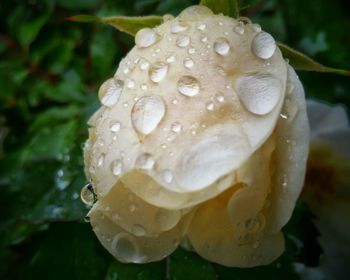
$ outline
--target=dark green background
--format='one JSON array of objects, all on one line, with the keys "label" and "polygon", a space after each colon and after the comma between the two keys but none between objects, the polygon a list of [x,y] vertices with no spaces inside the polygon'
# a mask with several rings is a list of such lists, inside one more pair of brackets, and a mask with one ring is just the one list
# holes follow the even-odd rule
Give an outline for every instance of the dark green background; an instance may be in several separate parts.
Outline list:
[{"label": "dark green background", "polygon": [[[251,269],[231,269],[208,263],[196,255],[179,249],[167,261],[145,265],[124,265],[117,262],[102,248],[88,225],[82,221],[88,209],[79,201],[79,192],[85,181],[83,170],[81,145],[87,137],[86,119],[98,108],[97,90],[102,81],[114,74],[119,61],[132,46],[134,39],[107,26],[69,22],[64,19],[75,14],[90,14],[100,16],[158,14],[171,13],[175,15],[185,7],[197,2],[186,0],[151,0],[129,1],[111,0],[107,1],[93,0],[1,0],[0,5],[0,206],[0,279],[126,279],[219,279],[298,279],[291,264],[297,260],[311,266],[317,265],[320,252],[316,239],[317,232],[311,221],[311,216],[303,202],[299,203],[292,219],[284,231],[298,240],[302,246],[297,247],[291,238],[287,238],[287,251],[281,258],[270,266]],[[349,68],[350,54],[350,2],[329,0],[308,1],[304,0],[282,0],[258,1],[250,0],[243,3],[243,14],[251,17],[279,40],[310,55],[326,65],[341,68]],[[299,73],[304,83],[308,97],[315,97],[334,102],[350,103],[350,78],[320,73]]]}]

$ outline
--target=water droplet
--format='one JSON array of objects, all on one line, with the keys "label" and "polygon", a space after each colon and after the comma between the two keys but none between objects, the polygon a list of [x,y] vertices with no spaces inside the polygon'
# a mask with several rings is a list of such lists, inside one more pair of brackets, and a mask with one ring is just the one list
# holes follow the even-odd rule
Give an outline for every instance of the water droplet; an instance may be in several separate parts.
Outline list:
[{"label": "water droplet", "polygon": [[130,89],[134,88],[135,84],[135,81],[131,79],[127,79],[126,83],[126,87],[129,89]]},{"label": "water droplet", "polygon": [[177,105],[179,101],[177,99],[173,99],[172,102],[173,105]]},{"label": "water droplet", "polygon": [[122,161],[119,159],[112,161],[110,168],[111,166],[111,171],[113,175],[118,176],[121,174],[122,170]]},{"label": "water droplet", "polygon": [[180,133],[182,129],[182,125],[178,122],[174,122],[171,126],[171,130],[176,133]]},{"label": "water droplet", "polygon": [[146,170],[150,170],[154,167],[155,161],[151,154],[147,153],[143,153],[145,154],[141,154],[136,160],[136,166],[140,168],[141,169]]},{"label": "water droplet", "polygon": [[179,16],[184,17],[188,17],[192,19],[192,18],[200,16],[198,17],[201,17],[207,15],[212,15],[213,13],[209,8],[203,5],[195,5],[187,8],[182,11]]},{"label": "water droplet", "polygon": [[134,204],[130,204],[129,206],[129,210],[130,212],[134,212],[136,210],[136,206]]},{"label": "water droplet", "polygon": [[121,127],[121,123],[117,121],[112,121],[110,125],[110,130],[115,133],[119,132]]},{"label": "water droplet", "polygon": [[162,231],[167,231],[174,227],[179,221],[181,217],[181,215],[179,211],[173,210],[171,211],[163,209],[159,209],[156,215],[156,220],[158,223]]},{"label": "water droplet", "polygon": [[241,22],[240,21],[238,25],[234,27],[234,32],[240,35],[243,35],[245,30],[244,29],[244,24]]},{"label": "water droplet", "polygon": [[111,245],[112,249],[115,253],[118,258],[119,259],[124,261],[125,262],[138,262],[139,258],[140,258],[137,247],[132,238],[129,234],[123,232],[118,234],[114,237],[112,242]]},{"label": "water droplet", "polygon": [[196,52],[195,48],[189,48],[188,51],[189,54],[194,54]]},{"label": "water droplet", "polygon": [[213,111],[214,109],[214,103],[212,102],[208,102],[206,105],[206,109],[209,111]]},{"label": "water droplet", "polygon": [[204,43],[208,41],[208,38],[206,36],[203,36],[203,38],[202,36],[200,40],[202,40],[200,41]]},{"label": "water droplet", "polygon": [[163,180],[167,183],[171,183],[173,179],[173,175],[171,171],[172,170],[167,169],[165,170],[163,170],[162,175]]},{"label": "water droplet", "polygon": [[167,145],[166,144],[162,144],[161,147],[164,151],[167,147]]},{"label": "water droplet", "polygon": [[122,92],[123,87],[124,83],[120,80],[115,78],[111,78],[104,82],[101,86],[98,93],[99,98],[101,103],[106,106],[110,107],[116,104],[117,103]]},{"label": "water droplet", "polygon": [[135,37],[135,43],[137,47],[142,48],[146,48],[154,44],[157,40],[158,36],[154,30],[150,28],[145,28],[138,31]]},{"label": "water droplet", "polygon": [[157,61],[159,62],[155,62],[151,67],[149,71],[149,76],[152,82],[158,83],[166,76],[168,69],[168,64],[167,64],[164,62]]},{"label": "water droplet", "polygon": [[189,45],[190,41],[190,37],[186,35],[182,35],[178,36],[178,37],[176,41],[176,45],[179,47],[187,47]]},{"label": "water droplet", "polygon": [[190,58],[185,58],[183,62],[184,66],[188,69],[192,68],[194,65],[194,63],[192,59]]},{"label": "water droplet", "polygon": [[145,229],[142,225],[136,224],[133,225],[131,230],[134,235],[137,236],[144,236],[146,234],[146,230]]},{"label": "water droplet", "polygon": [[169,63],[171,63],[175,61],[175,55],[172,54],[170,55],[166,58],[166,62]]},{"label": "water droplet", "polygon": [[200,23],[197,27],[198,30],[203,31],[206,29],[206,24],[204,23]]},{"label": "water droplet", "polygon": [[[146,89],[147,91],[148,87],[145,83],[141,85],[141,89],[145,91]],[[136,100],[135,100],[136,102],[139,98]]]},{"label": "water droplet", "polygon": [[268,59],[272,57],[276,49],[276,43],[273,37],[268,33],[264,32],[259,32],[253,39],[251,47],[252,48],[252,52],[258,57],[262,59]]},{"label": "water droplet", "polygon": [[140,62],[140,66],[139,64],[140,70],[141,70],[143,71],[148,69],[149,67],[149,62],[144,59],[143,58]]},{"label": "water droplet", "polygon": [[184,31],[188,29],[188,25],[187,25],[180,21],[174,21],[171,26],[170,29],[172,33],[178,33]]},{"label": "water droplet", "polygon": [[227,55],[230,50],[230,46],[228,40],[224,38],[219,38],[215,41],[214,46],[214,51],[220,55]]},{"label": "water droplet", "polygon": [[98,158],[97,162],[97,166],[100,167],[103,165],[105,157],[105,154],[101,154]]},{"label": "water droplet", "polygon": [[94,204],[95,200],[95,196],[93,190],[92,184],[91,183],[87,183],[82,189],[80,195],[80,197],[83,203],[89,206],[92,206]]},{"label": "water droplet", "polygon": [[190,97],[197,95],[199,93],[200,87],[199,83],[197,79],[191,76],[183,76],[178,80],[177,87],[179,92],[184,95]]},{"label": "water droplet", "polygon": [[258,24],[252,24],[251,27],[254,32],[261,32],[261,30],[262,30],[260,25]]},{"label": "water droplet", "polygon": [[220,103],[223,103],[225,100],[224,95],[223,95],[220,93],[219,93],[215,95],[215,99]]},{"label": "water droplet", "polygon": [[145,96],[141,98],[137,101],[133,107],[131,117],[134,128],[140,133],[146,135],[152,132],[158,125],[164,116],[165,112],[165,105],[161,97],[153,95],[154,96]]},{"label": "water droplet", "polygon": [[278,103],[282,94],[282,86],[280,80],[270,75],[266,74],[254,74],[256,75],[244,76],[237,79],[236,85],[236,89],[240,100],[248,111],[258,115],[263,115],[268,113],[272,111]]}]

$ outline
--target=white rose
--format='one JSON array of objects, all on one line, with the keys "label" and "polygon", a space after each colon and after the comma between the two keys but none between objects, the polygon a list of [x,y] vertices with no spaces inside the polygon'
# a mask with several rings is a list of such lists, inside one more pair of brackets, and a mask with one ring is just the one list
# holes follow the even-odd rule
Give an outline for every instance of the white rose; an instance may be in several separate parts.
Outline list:
[{"label": "white rose", "polygon": [[316,217],[315,222],[320,233],[319,241],[324,252],[319,268],[307,268],[300,264],[297,267],[304,279],[311,279],[312,276],[318,275],[316,279],[347,279],[350,271],[349,265],[350,261],[350,221],[348,217],[350,210],[350,148],[349,144],[350,136],[350,129],[348,117],[344,107],[337,105],[331,105],[314,100],[308,100],[307,104],[311,130],[310,153],[307,172],[305,188],[303,192],[303,198],[307,203]]},{"label": "white rose", "polygon": [[84,152],[87,177],[91,179],[98,200],[88,214],[94,231],[103,245],[114,257],[123,262],[143,263],[159,260],[171,254],[181,242],[190,243],[192,248],[205,259],[228,266],[247,267],[271,263],[284,251],[284,239],[280,231],[290,217],[303,184],[306,160],[308,154],[309,132],[303,88],[295,72],[283,58],[273,38],[256,24],[214,14],[202,5],[185,9],[178,17],[166,21],[155,29],[140,29],[135,38],[136,45],[121,62],[115,75],[101,86],[99,94],[102,105],[89,122],[90,134]]}]

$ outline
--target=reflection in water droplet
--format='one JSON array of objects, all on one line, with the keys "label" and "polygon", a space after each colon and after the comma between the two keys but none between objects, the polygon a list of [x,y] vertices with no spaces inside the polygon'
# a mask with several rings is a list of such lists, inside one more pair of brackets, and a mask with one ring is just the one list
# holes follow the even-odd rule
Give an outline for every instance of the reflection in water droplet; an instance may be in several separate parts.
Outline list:
[{"label": "reflection in water droplet", "polygon": [[138,31],[135,37],[135,43],[137,47],[142,48],[146,48],[152,45],[157,41],[157,37],[158,37],[156,33],[153,29],[149,28],[145,28]]},{"label": "reflection in water droplet", "polygon": [[244,24],[241,22],[240,21],[238,25],[234,27],[234,32],[240,35],[243,35],[245,30],[244,29]]},{"label": "reflection in water droplet", "polygon": [[119,233],[114,237],[112,242],[111,245],[112,249],[120,260],[124,260],[126,262],[136,262],[139,258],[138,248],[137,248],[135,243],[134,243],[133,239],[129,234],[125,233]]},{"label": "reflection in water droplet", "polygon": [[158,125],[164,116],[165,112],[165,105],[161,97],[153,95],[154,96],[145,96],[141,98],[137,101],[133,107],[131,117],[134,128],[140,133],[146,135],[153,131]]},{"label": "reflection in water droplet", "polygon": [[176,41],[176,45],[179,47],[187,47],[189,45],[190,41],[190,37],[186,35],[182,35],[178,36],[178,37]]},{"label": "reflection in water droplet", "polygon": [[147,60],[143,59],[141,59],[140,62],[139,69],[143,71],[148,69],[149,67],[149,62]]},{"label": "reflection in water droplet", "polygon": [[225,100],[224,96],[220,93],[219,93],[215,95],[216,100],[221,103],[223,103]]},{"label": "reflection in water droplet", "polygon": [[157,61],[159,62],[155,62],[151,67],[149,71],[149,76],[152,81],[156,83],[158,83],[166,76],[168,69],[168,64],[164,63],[166,62]]},{"label": "reflection in water droplet", "polygon": [[199,30],[204,31],[206,28],[206,24],[204,23],[200,23],[197,28]]},{"label": "reflection in water droplet", "polygon": [[189,54],[193,54],[197,52],[196,51],[195,48],[189,48],[188,51]]},{"label": "reflection in water droplet", "polygon": [[178,33],[184,31],[188,29],[188,25],[187,25],[182,22],[178,21],[174,21],[171,25],[170,29],[172,33]]},{"label": "reflection in water droplet", "polygon": [[197,79],[191,76],[183,76],[178,80],[177,87],[179,92],[184,95],[190,97],[197,95],[199,93],[200,87],[199,83]]},{"label": "reflection in water droplet", "polygon": [[183,62],[184,66],[188,69],[192,68],[194,65],[194,63],[192,59],[190,58],[185,58]]},{"label": "reflection in water droplet", "polygon": [[98,158],[97,162],[97,166],[100,167],[103,165],[105,157],[105,154],[101,154]]},{"label": "reflection in water droplet", "polygon": [[214,51],[220,55],[227,55],[230,50],[230,46],[228,40],[224,38],[219,38],[215,41],[214,46]]},{"label": "reflection in water droplet", "polygon": [[245,76],[239,77],[236,83],[236,89],[240,100],[243,104],[247,110],[255,114],[262,115],[266,114],[272,111],[276,106],[282,95],[282,86],[280,80],[270,75],[266,74],[254,74],[256,75]]},{"label": "reflection in water droplet", "polygon": [[106,106],[110,107],[116,104],[117,103],[122,92],[123,87],[124,83],[120,80],[115,78],[111,78],[104,82],[101,86],[98,93],[99,98],[101,103]]},{"label": "reflection in water droplet", "polygon": [[134,235],[137,236],[144,236],[146,234],[146,230],[145,229],[142,225],[136,224],[133,225],[131,230]]},{"label": "reflection in water droplet", "polygon": [[213,111],[214,109],[214,103],[212,102],[210,102],[206,104],[206,109],[209,111]]},{"label": "reflection in water droplet", "polygon": [[110,129],[111,131],[116,133],[120,131],[121,126],[120,122],[116,121],[112,121],[110,125]]},{"label": "reflection in water droplet", "polygon": [[82,189],[80,195],[80,197],[83,203],[89,206],[92,206],[94,204],[95,200],[95,195],[93,191],[93,187],[91,183],[87,183]]},{"label": "reflection in water droplet", "polygon": [[182,129],[182,125],[178,122],[174,122],[171,126],[171,130],[176,133],[180,133]]},{"label": "reflection in water droplet", "polygon": [[163,180],[167,183],[171,183],[171,182],[173,179],[173,175],[171,171],[172,170],[167,169],[165,170],[163,170],[162,175]]},{"label": "reflection in water droplet", "polygon": [[170,55],[166,58],[166,62],[169,63],[171,63],[175,61],[175,55],[172,54]]},{"label": "reflection in water droplet", "polygon": [[262,59],[268,59],[272,57],[276,49],[276,43],[273,37],[268,33],[264,32],[259,32],[254,38],[251,45],[252,51],[256,56]]},{"label": "reflection in water droplet", "polygon": [[155,161],[151,154],[147,153],[144,153],[139,156],[136,161],[136,166],[140,168],[141,169],[148,170],[152,169],[155,163]]},{"label": "reflection in water droplet", "polygon": [[119,159],[115,160],[111,163],[111,170],[113,175],[118,176],[121,174],[122,170],[122,161]]},{"label": "reflection in water droplet", "polygon": [[126,87],[129,89],[130,89],[134,88],[135,84],[135,81],[131,79],[127,79],[126,83]]}]

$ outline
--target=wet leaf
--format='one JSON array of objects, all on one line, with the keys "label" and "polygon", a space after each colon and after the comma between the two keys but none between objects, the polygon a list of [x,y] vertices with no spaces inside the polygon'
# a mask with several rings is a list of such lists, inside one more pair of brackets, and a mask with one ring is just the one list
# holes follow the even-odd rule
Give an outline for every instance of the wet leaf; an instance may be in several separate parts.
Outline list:
[{"label": "wet leaf", "polygon": [[284,44],[280,43],[278,43],[278,45],[284,57],[288,59],[290,64],[297,70],[309,71],[320,72],[324,72],[333,73],[341,75],[350,76],[350,71],[348,70],[337,69],[335,68],[325,66],[317,62],[311,58],[300,52]]}]

